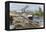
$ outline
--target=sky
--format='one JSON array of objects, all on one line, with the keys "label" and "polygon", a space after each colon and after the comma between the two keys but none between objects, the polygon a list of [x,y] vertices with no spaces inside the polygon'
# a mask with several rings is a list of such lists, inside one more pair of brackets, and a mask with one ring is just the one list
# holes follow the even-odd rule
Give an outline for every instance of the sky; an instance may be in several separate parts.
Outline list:
[{"label": "sky", "polygon": [[28,4],[16,3],[10,3],[10,11],[14,11],[21,12],[21,9],[25,7],[25,6],[29,6],[30,7],[26,8],[26,10],[35,11],[39,9],[39,6],[42,10],[43,12],[43,5],[35,4]]}]

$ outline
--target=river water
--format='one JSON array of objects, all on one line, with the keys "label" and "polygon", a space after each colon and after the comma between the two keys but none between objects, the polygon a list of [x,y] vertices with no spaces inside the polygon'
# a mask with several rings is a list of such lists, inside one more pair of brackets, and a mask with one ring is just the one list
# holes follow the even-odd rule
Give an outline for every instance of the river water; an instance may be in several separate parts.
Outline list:
[{"label": "river water", "polygon": [[44,22],[44,21],[43,17],[33,17],[33,21],[32,22],[43,26]]}]

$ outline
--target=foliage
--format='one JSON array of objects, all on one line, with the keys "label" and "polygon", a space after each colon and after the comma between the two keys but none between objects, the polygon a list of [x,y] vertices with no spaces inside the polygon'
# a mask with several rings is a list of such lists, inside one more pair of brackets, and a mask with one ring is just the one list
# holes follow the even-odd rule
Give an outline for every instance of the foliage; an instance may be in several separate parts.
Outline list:
[{"label": "foliage", "polygon": [[39,11],[37,11],[31,15],[33,15],[36,16],[34,15],[39,16],[43,16],[44,14],[41,8],[39,6]]}]

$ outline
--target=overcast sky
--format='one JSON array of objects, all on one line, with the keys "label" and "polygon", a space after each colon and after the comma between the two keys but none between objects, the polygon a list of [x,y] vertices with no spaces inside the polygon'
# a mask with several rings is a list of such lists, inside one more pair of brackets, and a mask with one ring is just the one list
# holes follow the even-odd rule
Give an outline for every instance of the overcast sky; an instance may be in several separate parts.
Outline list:
[{"label": "overcast sky", "polygon": [[15,11],[19,12],[20,11],[21,13],[21,9],[25,7],[25,6],[29,6],[26,10],[34,11],[39,9],[40,6],[43,11],[43,5],[33,4],[27,4],[15,3],[10,3],[10,11]]}]

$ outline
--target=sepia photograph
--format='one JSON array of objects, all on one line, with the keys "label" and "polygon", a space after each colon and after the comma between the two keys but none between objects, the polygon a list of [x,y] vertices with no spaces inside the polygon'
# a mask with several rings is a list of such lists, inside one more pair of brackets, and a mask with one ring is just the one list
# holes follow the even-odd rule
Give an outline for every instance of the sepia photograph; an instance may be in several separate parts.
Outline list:
[{"label": "sepia photograph", "polygon": [[9,22],[10,22],[9,26],[10,28],[8,29],[20,29],[33,28],[39,28],[44,27],[44,5],[36,4],[31,4],[19,3],[10,3],[10,13],[9,11],[10,18]]}]

